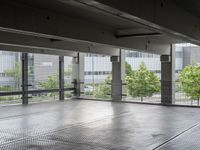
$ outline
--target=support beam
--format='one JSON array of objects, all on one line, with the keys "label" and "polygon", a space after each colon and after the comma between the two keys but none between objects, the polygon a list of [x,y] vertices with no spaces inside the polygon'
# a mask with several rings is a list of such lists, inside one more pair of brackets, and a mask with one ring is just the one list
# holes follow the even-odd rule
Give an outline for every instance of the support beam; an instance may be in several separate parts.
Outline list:
[{"label": "support beam", "polygon": [[[61,41],[74,41],[75,39],[80,42],[80,41],[88,43],[95,46],[95,44],[99,43],[103,44],[107,46],[111,46],[128,49],[136,49],[152,53],[163,54],[169,54],[169,39],[171,43],[171,38],[164,36],[157,37],[155,36],[151,37],[129,38],[116,38],[116,30],[109,26],[90,21],[86,21],[85,19],[79,19],[71,17],[51,11],[46,10],[37,8],[38,9],[24,5],[21,5],[13,3],[6,2],[1,2],[0,9],[0,31],[13,33],[32,36],[38,38],[42,38],[53,39],[54,43]],[[124,18],[117,18],[111,15],[110,16],[125,22]],[[106,15],[109,15],[104,12],[100,12]],[[131,21],[128,20],[129,23],[132,24]]]},{"label": "support beam", "polygon": [[28,104],[28,53],[22,53],[22,94],[23,92],[22,97],[22,104]]},{"label": "support beam", "polygon": [[75,90],[74,95],[75,98],[79,98],[84,91],[84,53],[79,53],[78,52],[77,57],[73,57],[73,70],[72,74],[74,86]]},{"label": "support beam", "polygon": [[80,1],[84,4],[93,8],[99,9],[113,15],[123,19],[133,21],[152,29],[160,32],[164,34],[171,35],[189,42],[200,45],[200,31],[199,33],[200,22],[199,18],[189,13],[183,8],[180,7],[173,2],[174,1],[169,0],[163,1],[165,0],[129,0],[125,1],[107,0],[88,0],[90,1],[78,0]]},{"label": "support beam", "polygon": [[174,45],[171,45],[171,55],[162,55],[161,58],[161,103],[164,104],[174,104],[175,102],[175,52]]},{"label": "support beam", "polygon": [[124,91],[123,84],[125,80],[125,56],[123,51],[121,51],[120,54],[120,56],[111,56],[112,68],[112,74],[111,91],[111,96],[112,100],[122,100],[122,96]]},{"label": "support beam", "polygon": [[76,56],[77,52],[81,52],[96,53],[107,55],[115,55],[119,53],[119,49],[104,45],[100,44],[94,44],[96,45],[86,42],[82,42],[74,40],[68,41],[63,41],[61,40],[55,41],[51,39],[47,38],[42,38],[31,36],[12,33],[2,32],[0,30],[0,48],[3,50],[19,51],[22,52],[33,53],[50,54],[57,55],[72,56],[72,57]]},{"label": "support beam", "polygon": [[64,100],[64,56],[59,56],[59,100]]}]

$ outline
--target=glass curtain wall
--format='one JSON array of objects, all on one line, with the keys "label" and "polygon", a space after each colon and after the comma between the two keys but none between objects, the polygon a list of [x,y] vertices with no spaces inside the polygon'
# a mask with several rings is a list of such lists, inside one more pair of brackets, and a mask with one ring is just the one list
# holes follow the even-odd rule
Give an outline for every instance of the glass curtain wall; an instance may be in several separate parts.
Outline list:
[{"label": "glass curtain wall", "polygon": [[112,65],[110,60],[110,56],[101,55],[97,54],[91,54],[89,53],[85,55],[85,63],[84,74],[85,78],[84,85],[84,97],[88,98],[103,99],[111,99],[111,83]]},{"label": "glass curtain wall", "polygon": [[176,66],[176,87],[175,104],[199,106],[200,92],[200,47],[189,43],[184,43],[182,44],[176,44],[176,57],[177,61]]},{"label": "glass curtain wall", "polygon": [[[28,73],[29,79],[28,83],[29,87],[29,90],[36,90],[51,89],[55,89],[59,88],[59,56],[50,55],[38,54],[28,54],[28,65],[29,70]],[[54,92],[50,93],[42,93],[30,94],[29,102],[47,101],[51,101],[58,100],[58,92]]]},{"label": "glass curtain wall", "polygon": [[160,86],[161,66],[160,59],[160,55],[153,54],[140,52],[136,51],[125,50],[125,80],[126,84],[125,89],[126,93],[124,94],[128,95],[123,99],[126,101],[142,102],[153,103],[160,103],[161,101]]},{"label": "glass curtain wall", "polygon": [[[1,51],[0,52],[0,92],[10,92],[21,91],[21,53],[17,52]],[[9,96],[0,96],[0,104],[20,103],[21,103],[21,95],[11,95]]]},{"label": "glass curtain wall", "polygon": [[[65,56],[64,59],[64,79],[65,83],[64,86],[65,88],[69,88],[73,87],[72,80],[72,68],[73,66],[72,61],[73,61],[72,57]],[[72,91],[65,91],[65,99],[67,99],[73,97],[73,95]]]}]

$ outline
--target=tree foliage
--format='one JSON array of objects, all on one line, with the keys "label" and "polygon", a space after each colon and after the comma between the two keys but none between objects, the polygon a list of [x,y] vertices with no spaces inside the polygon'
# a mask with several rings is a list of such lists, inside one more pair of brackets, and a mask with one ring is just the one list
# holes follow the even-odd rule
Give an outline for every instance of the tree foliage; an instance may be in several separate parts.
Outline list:
[{"label": "tree foliage", "polygon": [[111,85],[111,76],[108,76],[105,80],[103,84],[97,84],[95,87],[94,94],[95,98],[103,98],[107,99],[110,98],[111,90],[110,83]]},{"label": "tree foliage", "polygon": [[41,82],[40,85],[42,87],[45,89],[51,89],[58,88],[58,84],[59,86],[58,81],[58,80],[57,76],[48,76],[48,78],[45,82]]},{"label": "tree foliage", "polygon": [[133,73],[133,71],[131,66],[126,60],[125,65],[125,75],[127,76],[131,76]]},{"label": "tree foliage", "polygon": [[194,63],[193,64],[185,67],[182,71],[179,76],[179,79],[181,83],[182,87],[182,89],[190,99],[197,100],[199,101],[200,97],[200,66]]},{"label": "tree foliage", "polygon": [[[127,86],[129,95],[131,95],[133,97],[140,97],[141,99],[141,101],[143,101],[143,97],[149,97],[153,95],[154,93],[158,93],[160,90],[160,81],[157,75],[154,73],[148,70],[144,63],[142,62],[138,70],[132,71],[131,70],[131,74],[127,74],[126,79]],[[128,68],[125,69],[129,69],[129,66]],[[127,72],[129,72],[128,70]]]},{"label": "tree foliage", "polygon": [[12,87],[8,85],[4,85],[6,86],[1,86],[0,89],[0,91],[12,91]]},{"label": "tree foliage", "polygon": [[[58,78],[58,74],[57,76],[48,76],[48,79],[44,82],[40,82],[40,86],[45,89],[52,89],[59,88]],[[54,100],[55,98],[55,96],[59,94],[55,92],[54,93],[50,93],[50,96],[54,96]]]}]

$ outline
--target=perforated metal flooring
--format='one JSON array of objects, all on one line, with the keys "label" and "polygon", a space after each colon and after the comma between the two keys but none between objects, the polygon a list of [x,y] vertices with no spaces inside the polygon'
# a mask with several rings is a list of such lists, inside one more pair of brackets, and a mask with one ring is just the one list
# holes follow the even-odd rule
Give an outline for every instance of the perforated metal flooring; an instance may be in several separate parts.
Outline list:
[{"label": "perforated metal flooring", "polygon": [[27,106],[16,106],[0,107],[0,149],[5,150],[66,150],[112,150],[153,149],[200,149],[200,109],[196,108],[171,107],[150,105],[123,103],[105,102],[81,100],[68,100],[70,101],[35,104],[31,104]]}]

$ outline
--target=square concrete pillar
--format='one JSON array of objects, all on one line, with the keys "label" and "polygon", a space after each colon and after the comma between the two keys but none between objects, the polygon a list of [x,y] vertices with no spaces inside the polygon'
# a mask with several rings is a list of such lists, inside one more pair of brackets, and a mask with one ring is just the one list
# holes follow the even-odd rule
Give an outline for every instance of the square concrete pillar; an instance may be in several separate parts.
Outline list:
[{"label": "square concrete pillar", "polygon": [[121,51],[120,49],[120,55],[118,56],[111,56],[112,68],[112,75],[111,90],[111,94],[112,100],[122,100],[122,96],[124,91],[123,84],[125,80],[125,58],[124,51]]},{"label": "square concrete pillar", "polygon": [[171,45],[171,50],[170,55],[161,55],[161,103],[164,104],[174,104],[175,102],[175,50],[173,45]]},{"label": "square concrete pillar", "polygon": [[76,57],[73,57],[73,66],[72,77],[75,90],[74,95],[75,98],[79,98],[84,91],[84,53],[78,53]]}]

